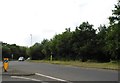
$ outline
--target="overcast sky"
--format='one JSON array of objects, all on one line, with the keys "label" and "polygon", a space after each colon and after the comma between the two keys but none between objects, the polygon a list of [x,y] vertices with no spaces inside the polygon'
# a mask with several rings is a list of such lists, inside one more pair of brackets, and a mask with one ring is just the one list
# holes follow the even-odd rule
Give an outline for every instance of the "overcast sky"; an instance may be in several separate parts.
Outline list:
[{"label": "overcast sky", "polygon": [[58,34],[66,30],[64,29],[67,28],[71,27],[71,30],[74,30],[76,26],[78,26],[84,21],[88,21],[89,23],[94,25],[94,28],[96,28],[101,24],[108,24],[108,17],[112,15],[112,11],[110,10],[114,9],[114,4],[118,3],[117,2],[117,0],[0,0],[0,41],[2,41],[11,44],[16,43],[14,44],[25,46],[30,46],[31,44],[31,39],[30,34],[32,34],[32,44],[36,43],[34,42],[39,42],[43,40],[45,38],[49,39],[53,37],[56,34]]}]

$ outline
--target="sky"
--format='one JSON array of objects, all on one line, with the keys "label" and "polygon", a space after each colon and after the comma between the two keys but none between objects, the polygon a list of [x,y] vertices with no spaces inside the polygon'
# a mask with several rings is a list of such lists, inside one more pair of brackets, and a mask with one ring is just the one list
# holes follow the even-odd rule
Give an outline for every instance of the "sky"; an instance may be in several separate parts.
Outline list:
[{"label": "sky", "polygon": [[[107,26],[109,22],[108,17],[112,15],[112,11],[114,8],[114,6],[117,2],[117,0],[0,0],[0,41],[11,44],[16,44],[22,46],[30,46],[34,44],[34,43],[39,42],[40,42],[44,39],[50,39],[54,37],[54,35],[59,34],[65,31],[65,28],[71,28],[71,30],[75,30],[75,27],[80,25],[82,22],[86,22],[87,21],[91,24],[93,24],[95,29],[101,24],[106,24]],[[31,36],[32,38],[32,44],[31,43]]]}]

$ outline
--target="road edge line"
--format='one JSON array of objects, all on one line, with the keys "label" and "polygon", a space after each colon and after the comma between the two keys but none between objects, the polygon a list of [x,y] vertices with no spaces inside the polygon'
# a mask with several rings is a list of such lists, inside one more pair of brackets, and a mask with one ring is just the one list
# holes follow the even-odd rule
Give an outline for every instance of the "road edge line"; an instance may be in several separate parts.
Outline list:
[{"label": "road edge line", "polygon": [[46,75],[38,73],[35,73],[35,75],[37,75],[48,78],[55,80],[60,81],[66,82],[68,80],[65,80],[58,78]]},{"label": "road edge line", "polygon": [[23,79],[27,80],[38,81],[43,81],[41,80],[30,78],[18,76],[11,76],[11,78]]}]

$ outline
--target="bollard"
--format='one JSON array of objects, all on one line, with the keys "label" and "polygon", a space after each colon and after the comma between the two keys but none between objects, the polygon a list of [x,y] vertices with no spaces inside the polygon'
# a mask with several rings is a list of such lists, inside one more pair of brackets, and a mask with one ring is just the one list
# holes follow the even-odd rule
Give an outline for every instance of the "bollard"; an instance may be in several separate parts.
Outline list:
[{"label": "bollard", "polygon": [[4,58],[3,65],[4,72],[7,72],[8,70],[8,64],[9,66],[8,62],[8,58]]}]

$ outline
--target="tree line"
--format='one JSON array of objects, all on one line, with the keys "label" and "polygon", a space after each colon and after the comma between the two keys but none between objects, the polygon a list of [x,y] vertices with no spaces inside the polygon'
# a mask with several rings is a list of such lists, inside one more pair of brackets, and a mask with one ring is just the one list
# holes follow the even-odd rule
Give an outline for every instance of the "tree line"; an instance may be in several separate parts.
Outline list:
[{"label": "tree line", "polygon": [[48,40],[49,39],[45,39],[39,43],[36,43],[32,46],[28,48],[28,47],[19,46],[15,44],[9,45],[11,44],[3,43],[2,53],[4,57],[9,55],[10,59],[12,54],[14,57],[14,59],[16,59],[21,56],[27,57],[31,57],[31,59],[36,60],[42,60],[44,59],[49,60],[52,54],[53,60],[79,60],[83,61],[92,60],[100,62],[108,62],[112,60],[119,60],[120,58],[120,37],[120,1],[118,1],[118,2],[115,6],[114,10],[112,10],[112,16],[109,17],[109,26],[104,25],[100,25],[98,28],[98,30],[93,28],[93,25],[88,22],[84,22],[79,25],[80,26],[75,27],[75,30],[73,31],[72,32],[70,28],[66,28],[65,31],[60,34],[55,35],[52,39]]},{"label": "tree line", "polygon": [[22,56],[26,58],[29,57],[29,56],[27,52],[29,48],[23,46],[19,46],[15,44],[11,44],[3,43],[2,41],[2,58],[6,58],[6,57],[11,59],[15,59],[15,60]]}]

